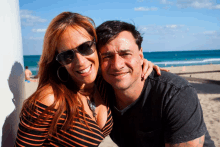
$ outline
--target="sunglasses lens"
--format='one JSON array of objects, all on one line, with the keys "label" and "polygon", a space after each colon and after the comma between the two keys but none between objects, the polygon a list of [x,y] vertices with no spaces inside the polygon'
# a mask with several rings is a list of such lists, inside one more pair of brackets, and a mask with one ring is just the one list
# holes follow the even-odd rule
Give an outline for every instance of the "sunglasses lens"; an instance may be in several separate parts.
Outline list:
[{"label": "sunglasses lens", "polygon": [[[56,59],[60,64],[65,65],[71,63],[73,61],[75,53],[74,52],[76,51],[70,50],[63,52],[59,54],[58,54]],[[86,42],[77,47],[77,51],[82,55],[86,56],[87,55],[91,55],[95,51],[92,47],[92,45],[96,42],[91,41],[87,41],[89,42]]]},{"label": "sunglasses lens", "polygon": [[83,55],[90,55],[95,52],[94,51],[92,48],[91,48],[93,44],[93,42],[91,41],[87,42],[86,42],[82,44],[78,47],[78,52]]},{"label": "sunglasses lens", "polygon": [[59,54],[57,57],[57,61],[64,65],[71,63],[74,57],[74,52],[71,50],[64,52]]}]

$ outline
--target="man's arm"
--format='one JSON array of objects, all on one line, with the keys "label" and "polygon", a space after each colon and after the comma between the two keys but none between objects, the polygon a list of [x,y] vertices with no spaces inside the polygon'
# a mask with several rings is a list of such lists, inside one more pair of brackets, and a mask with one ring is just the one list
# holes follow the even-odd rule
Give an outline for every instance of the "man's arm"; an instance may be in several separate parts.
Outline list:
[{"label": "man's arm", "polygon": [[205,135],[203,135],[203,136],[190,141],[181,143],[173,144],[166,143],[165,146],[166,147],[203,147]]}]

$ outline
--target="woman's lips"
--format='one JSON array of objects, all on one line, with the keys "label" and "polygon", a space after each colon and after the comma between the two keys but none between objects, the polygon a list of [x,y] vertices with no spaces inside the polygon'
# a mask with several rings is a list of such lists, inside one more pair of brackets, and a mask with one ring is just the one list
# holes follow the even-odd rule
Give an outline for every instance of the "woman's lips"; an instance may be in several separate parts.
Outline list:
[{"label": "woman's lips", "polygon": [[85,73],[89,72],[92,66],[91,64],[90,66],[85,69],[78,71],[77,72],[81,74],[85,74]]}]

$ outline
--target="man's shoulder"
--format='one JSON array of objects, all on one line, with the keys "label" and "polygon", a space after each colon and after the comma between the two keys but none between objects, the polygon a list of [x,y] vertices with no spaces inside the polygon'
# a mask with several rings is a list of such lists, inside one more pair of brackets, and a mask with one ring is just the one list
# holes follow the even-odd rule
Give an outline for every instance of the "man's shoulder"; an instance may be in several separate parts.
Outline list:
[{"label": "man's shoulder", "polygon": [[195,96],[196,92],[195,90],[189,82],[185,79],[175,74],[168,72],[161,72],[161,76],[158,76],[156,72],[154,70],[149,76],[145,82],[145,91],[146,97],[150,97],[152,101],[163,101],[166,103],[172,99],[175,100],[175,97],[179,95],[179,94],[183,94],[183,95],[187,93],[188,94],[191,96]]},{"label": "man's shoulder", "polygon": [[25,72],[29,72],[27,73],[32,72],[28,69],[25,69]]},{"label": "man's shoulder", "polygon": [[149,75],[148,80],[153,82],[156,83],[171,85],[177,88],[180,88],[185,87],[190,85],[190,83],[185,79],[173,73],[162,71],[161,72],[161,76],[158,76],[156,72],[155,71],[151,71],[153,72]]}]

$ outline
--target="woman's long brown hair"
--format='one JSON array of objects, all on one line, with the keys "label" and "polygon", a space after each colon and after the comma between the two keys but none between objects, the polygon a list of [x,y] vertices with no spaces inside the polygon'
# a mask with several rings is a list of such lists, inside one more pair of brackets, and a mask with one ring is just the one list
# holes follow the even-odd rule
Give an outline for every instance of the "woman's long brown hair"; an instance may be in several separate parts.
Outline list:
[{"label": "woman's long brown hair", "polygon": [[[67,28],[67,27],[71,27],[75,29],[80,32],[79,27],[81,27],[85,29],[91,37],[94,37],[96,41],[97,39],[95,28],[95,25],[92,19],[88,17],[83,16],[77,13],[63,12],[54,18],[49,25],[45,34],[43,47],[43,51],[39,63],[39,70],[38,74],[39,80],[39,84],[37,89],[24,103],[21,113],[27,109],[30,111],[34,111],[35,109],[34,104],[39,100],[49,95],[50,94],[54,94],[55,99],[53,104],[46,109],[39,119],[46,119],[47,114],[56,107],[56,111],[53,117],[48,133],[49,135],[57,132],[57,124],[59,119],[64,111],[67,111],[67,116],[63,128],[64,130],[68,128],[72,123],[75,117],[79,116],[79,112],[77,108],[79,104],[77,97],[77,88],[75,83],[70,79],[66,83],[61,81],[57,76],[57,70],[61,65],[56,60],[56,55],[58,54],[57,50],[57,46],[60,38],[62,34]],[[52,88],[51,93],[45,93],[43,90]]]}]

